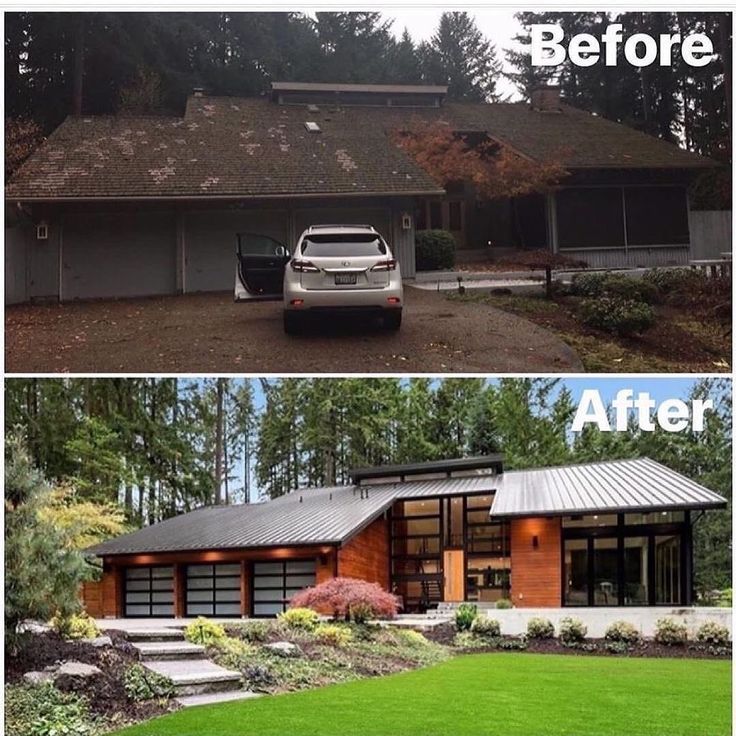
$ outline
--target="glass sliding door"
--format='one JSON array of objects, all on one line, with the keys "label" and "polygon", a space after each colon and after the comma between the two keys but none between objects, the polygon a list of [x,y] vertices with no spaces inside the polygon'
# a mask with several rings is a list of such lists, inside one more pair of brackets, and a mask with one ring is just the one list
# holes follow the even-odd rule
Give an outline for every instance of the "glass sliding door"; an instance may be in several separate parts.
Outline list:
[{"label": "glass sliding door", "polygon": [[663,604],[678,605],[682,602],[681,591],[680,558],[680,536],[656,536],[654,541],[655,553],[655,604]]},{"label": "glass sliding door", "polygon": [[607,606],[618,605],[619,601],[618,586],[618,538],[593,538],[593,585],[594,599],[593,604],[597,606]]},{"label": "glass sliding door", "polygon": [[625,537],[624,542],[624,605],[639,606],[648,606],[649,598],[648,572],[649,566],[649,537]]},{"label": "glass sliding door", "polygon": [[564,604],[570,606],[589,606],[589,594],[588,579],[589,575],[588,552],[588,539],[569,539],[564,541]]}]

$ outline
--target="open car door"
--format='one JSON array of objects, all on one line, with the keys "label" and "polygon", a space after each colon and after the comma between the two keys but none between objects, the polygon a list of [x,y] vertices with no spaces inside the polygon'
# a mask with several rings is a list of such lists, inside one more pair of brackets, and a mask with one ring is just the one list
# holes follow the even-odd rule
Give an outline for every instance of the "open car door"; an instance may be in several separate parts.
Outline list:
[{"label": "open car door", "polygon": [[268,236],[254,233],[237,233],[237,257],[234,301],[277,299],[282,298],[283,288],[284,270],[291,257],[287,248],[280,242]]}]

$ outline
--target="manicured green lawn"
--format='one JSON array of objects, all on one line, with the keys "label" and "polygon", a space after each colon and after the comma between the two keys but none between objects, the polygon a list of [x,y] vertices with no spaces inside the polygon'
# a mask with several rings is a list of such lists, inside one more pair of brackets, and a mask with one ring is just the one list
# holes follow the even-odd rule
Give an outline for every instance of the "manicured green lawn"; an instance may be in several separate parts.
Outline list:
[{"label": "manicured green lawn", "polygon": [[731,734],[731,661],[668,659],[638,659],[505,653],[462,656],[427,669],[292,694],[187,709],[117,733],[132,736],[448,736],[514,735],[635,736],[717,736]]}]

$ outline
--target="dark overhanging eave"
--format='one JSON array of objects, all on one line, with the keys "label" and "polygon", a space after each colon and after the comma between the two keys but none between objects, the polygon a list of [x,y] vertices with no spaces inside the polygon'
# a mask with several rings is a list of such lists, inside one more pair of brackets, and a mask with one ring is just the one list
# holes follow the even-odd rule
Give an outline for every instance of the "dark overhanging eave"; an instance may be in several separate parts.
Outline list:
[{"label": "dark overhanging eave", "polygon": [[269,194],[246,194],[198,195],[194,194],[178,195],[115,195],[93,196],[14,196],[6,194],[6,202],[25,203],[41,202],[52,203],[117,202],[139,202],[152,201],[180,202],[195,201],[199,202],[212,201],[235,201],[246,200],[250,201],[288,199],[308,199],[382,197],[437,196],[442,196],[446,193],[443,188],[398,191],[321,192],[311,193],[288,192]]},{"label": "dark overhanging eave", "polygon": [[493,454],[489,455],[448,460],[367,467],[351,469],[347,473],[354,482],[364,478],[375,478],[409,474],[438,473],[447,471],[470,470],[492,468],[503,462],[503,454]]},{"label": "dark overhanging eave", "polygon": [[640,513],[646,513],[664,511],[672,511],[721,510],[727,508],[726,500],[719,502],[704,502],[673,505],[669,504],[608,507],[596,507],[544,510],[528,510],[494,513],[492,508],[489,517],[497,519],[515,519],[546,517],[556,517],[597,514]]}]

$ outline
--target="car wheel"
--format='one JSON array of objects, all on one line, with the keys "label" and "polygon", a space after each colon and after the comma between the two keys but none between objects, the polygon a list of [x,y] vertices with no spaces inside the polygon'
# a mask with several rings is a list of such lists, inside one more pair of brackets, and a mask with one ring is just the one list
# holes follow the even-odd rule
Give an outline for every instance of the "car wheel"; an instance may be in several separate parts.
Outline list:
[{"label": "car wheel", "polygon": [[402,310],[392,310],[384,313],[383,319],[385,328],[389,330],[397,330],[400,328],[402,319]]},{"label": "car wheel", "polygon": [[300,333],[301,329],[301,316],[291,311],[284,311],[283,320],[284,332],[289,335],[295,335]]}]

